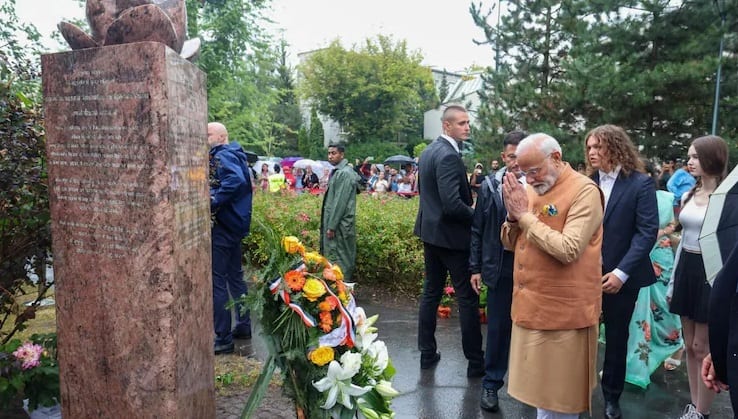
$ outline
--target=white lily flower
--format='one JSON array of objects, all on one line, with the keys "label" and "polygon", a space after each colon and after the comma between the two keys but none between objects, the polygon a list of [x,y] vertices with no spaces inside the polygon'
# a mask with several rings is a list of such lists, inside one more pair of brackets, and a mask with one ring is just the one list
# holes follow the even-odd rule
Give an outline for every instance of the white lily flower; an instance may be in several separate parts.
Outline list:
[{"label": "white lily flower", "polygon": [[379,414],[366,403],[360,403],[359,406],[359,410],[362,415],[363,418],[370,419],[380,419],[380,418]]},{"label": "white lily flower", "polygon": [[380,380],[378,384],[374,387],[380,395],[384,397],[391,398],[398,396],[400,392],[393,388],[391,382],[384,380]]},{"label": "white lily flower", "polygon": [[356,339],[355,344],[357,348],[362,351],[362,353],[366,351],[369,346],[378,338],[378,334],[374,333],[369,333],[365,331],[362,333],[356,333]]},{"label": "white lily flower", "polygon": [[373,368],[376,374],[380,374],[386,369],[389,362],[389,358],[388,351],[386,345],[383,341],[379,340],[373,342],[367,347],[366,352],[369,357],[373,360]]},{"label": "white lily flower", "polygon": [[364,310],[360,307],[355,307],[352,313],[356,327],[356,335],[355,344],[356,348],[364,352],[369,345],[379,336],[376,333],[377,329],[371,326],[377,319],[378,315],[372,316],[372,318],[367,319]]},{"label": "white lily flower", "polygon": [[320,407],[324,409],[331,409],[338,402],[347,408],[352,409],[354,404],[351,401],[351,396],[357,397],[362,395],[372,389],[368,386],[364,387],[357,386],[351,382],[352,377],[357,374],[361,366],[361,354],[349,352],[345,352],[340,359],[340,363],[334,360],[329,365],[326,377],[316,382],[313,382],[313,386],[320,392],[328,392],[327,401]]},{"label": "white lily flower", "polygon": [[366,319],[366,323],[367,327],[369,327],[373,325],[378,319],[379,315],[377,314],[374,315]]}]

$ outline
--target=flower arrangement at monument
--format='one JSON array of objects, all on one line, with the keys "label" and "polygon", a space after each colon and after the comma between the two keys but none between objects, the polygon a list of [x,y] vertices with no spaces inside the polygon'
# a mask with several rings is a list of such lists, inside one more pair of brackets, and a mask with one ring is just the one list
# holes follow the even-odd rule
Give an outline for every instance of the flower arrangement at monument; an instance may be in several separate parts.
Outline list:
[{"label": "flower arrangement at monument", "polygon": [[56,336],[52,334],[39,335],[35,334],[28,341],[22,342],[18,339],[14,339],[0,346],[0,411],[11,407],[16,402],[28,399],[28,408],[32,411],[40,407],[54,406],[59,403],[60,397],[59,371],[56,356]]},{"label": "flower arrangement at monument", "polygon": [[395,371],[384,342],[377,339],[377,329],[374,325],[378,316],[367,317],[363,309],[357,306],[352,294],[352,284],[344,283],[342,270],[317,252],[306,251],[303,245],[296,237],[290,236],[282,238],[278,251],[273,252],[269,263],[262,271],[254,291],[246,297],[253,314],[259,317],[270,354],[261,376],[244,410],[244,417],[254,411],[276,365],[283,374],[284,392],[295,401],[298,417],[313,418],[394,418],[390,405],[391,399],[399,394],[390,384]]}]

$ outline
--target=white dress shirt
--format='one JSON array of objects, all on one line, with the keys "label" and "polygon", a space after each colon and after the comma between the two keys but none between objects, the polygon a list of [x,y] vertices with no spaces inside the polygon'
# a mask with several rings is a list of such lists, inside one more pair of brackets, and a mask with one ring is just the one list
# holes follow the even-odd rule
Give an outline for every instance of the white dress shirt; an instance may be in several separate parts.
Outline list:
[{"label": "white dress shirt", "polygon": [[599,170],[600,187],[603,193],[605,200],[605,210],[606,210],[613,187],[616,180],[621,170],[621,165],[618,165],[615,169],[610,172],[606,172]]},{"label": "white dress shirt", "polygon": [[[609,172],[605,172],[599,169],[599,177],[600,181],[599,186],[603,193],[605,202],[605,211],[606,213],[609,200],[612,190],[621,170],[621,165],[617,165],[615,169]],[[628,279],[630,275],[617,268],[613,272],[621,281],[624,284]]]},{"label": "white dress shirt", "polygon": [[458,142],[452,138],[444,134],[442,134],[441,137],[448,141],[453,147],[457,153],[460,153]]}]

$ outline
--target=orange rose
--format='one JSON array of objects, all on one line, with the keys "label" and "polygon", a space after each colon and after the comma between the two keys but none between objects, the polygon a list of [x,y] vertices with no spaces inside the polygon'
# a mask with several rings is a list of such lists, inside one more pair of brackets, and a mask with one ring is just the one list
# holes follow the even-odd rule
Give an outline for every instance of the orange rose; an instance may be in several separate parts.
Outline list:
[{"label": "orange rose", "polygon": [[332,310],[338,307],[340,303],[340,302],[336,297],[332,296],[328,296],[325,301],[326,302],[330,305],[331,309]]},{"label": "orange rose", "polygon": [[325,268],[323,272],[323,276],[326,280],[335,281],[342,281],[344,278],[341,268],[338,265],[334,264]]},{"label": "orange rose", "polygon": [[336,281],[337,279],[335,273],[330,267],[326,267],[323,271],[323,278],[329,281]]}]

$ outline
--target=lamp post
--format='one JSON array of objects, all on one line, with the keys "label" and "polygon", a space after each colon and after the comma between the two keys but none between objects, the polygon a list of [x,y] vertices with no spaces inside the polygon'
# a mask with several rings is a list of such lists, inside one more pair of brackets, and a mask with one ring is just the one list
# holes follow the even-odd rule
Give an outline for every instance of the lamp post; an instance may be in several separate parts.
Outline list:
[{"label": "lamp post", "polygon": [[497,21],[495,29],[496,33],[495,52],[495,72],[498,73],[499,71],[500,52],[499,31],[500,20],[501,10],[501,0],[497,0]]},{"label": "lamp post", "polygon": [[713,110],[712,129],[711,134],[716,136],[718,120],[721,74],[721,68],[724,43],[724,28],[726,21],[726,0],[714,0],[714,3],[721,19],[721,37],[719,51],[719,57],[716,79],[715,93]]}]

